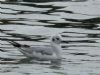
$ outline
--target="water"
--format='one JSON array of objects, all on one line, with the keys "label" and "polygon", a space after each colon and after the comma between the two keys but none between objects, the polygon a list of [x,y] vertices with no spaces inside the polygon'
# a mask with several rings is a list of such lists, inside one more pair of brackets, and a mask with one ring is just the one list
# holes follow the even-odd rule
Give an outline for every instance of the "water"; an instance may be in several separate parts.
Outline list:
[{"label": "water", "polygon": [[[38,3],[22,2],[16,3],[18,2],[13,3],[9,3],[3,2],[0,5],[0,75],[14,75],[12,74],[19,75],[100,75],[100,25],[100,1],[98,0],[87,0],[89,1],[81,2],[70,1],[64,2],[54,2]],[[14,47],[9,43],[6,41],[11,40],[12,40],[17,42],[21,44],[25,44],[30,46],[39,45],[49,45],[50,40],[50,36],[60,33],[63,38],[63,42],[61,43],[62,47],[62,53],[63,59],[61,63],[62,64],[51,64],[50,62],[46,61],[35,61],[33,62],[28,59],[21,53],[20,53],[18,49]]]}]

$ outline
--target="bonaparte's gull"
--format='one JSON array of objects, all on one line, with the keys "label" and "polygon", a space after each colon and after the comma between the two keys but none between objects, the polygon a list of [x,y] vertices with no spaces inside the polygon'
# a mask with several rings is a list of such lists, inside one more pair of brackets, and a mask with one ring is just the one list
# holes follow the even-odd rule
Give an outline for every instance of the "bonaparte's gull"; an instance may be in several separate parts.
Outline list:
[{"label": "bonaparte's gull", "polygon": [[22,45],[18,43],[13,41],[9,41],[9,43],[10,43],[15,47],[17,47],[20,51],[21,52],[27,57],[32,58],[38,60],[43,60],[50,61],[61,60],[62,58],[61,54],[61,50],[62,50],[60,45],[61,41],[61,35],[55,35],[57,36],[53,36],[51,39],[50,46],[37,46],[31,47],[26,45]]}]

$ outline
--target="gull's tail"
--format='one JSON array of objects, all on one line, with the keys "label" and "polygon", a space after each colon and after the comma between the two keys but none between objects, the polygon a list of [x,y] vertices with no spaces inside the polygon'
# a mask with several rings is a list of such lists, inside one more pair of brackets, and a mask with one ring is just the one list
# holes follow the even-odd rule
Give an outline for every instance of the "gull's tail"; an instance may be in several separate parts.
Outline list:
[{"label": "gull's tail", "polygon": [[22,45],[16,42],[12,41],[8,41],[9,43],[15,47],[22,47]]}]

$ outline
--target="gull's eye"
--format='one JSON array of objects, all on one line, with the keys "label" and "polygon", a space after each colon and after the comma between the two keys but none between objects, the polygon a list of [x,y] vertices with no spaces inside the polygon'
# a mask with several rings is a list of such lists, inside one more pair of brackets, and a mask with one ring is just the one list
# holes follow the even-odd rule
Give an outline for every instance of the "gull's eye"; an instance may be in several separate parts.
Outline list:
[{"label": "gull's eye", "polygon": [[55,41],[54,37],[53,39],[52,37],[52,41]]}]

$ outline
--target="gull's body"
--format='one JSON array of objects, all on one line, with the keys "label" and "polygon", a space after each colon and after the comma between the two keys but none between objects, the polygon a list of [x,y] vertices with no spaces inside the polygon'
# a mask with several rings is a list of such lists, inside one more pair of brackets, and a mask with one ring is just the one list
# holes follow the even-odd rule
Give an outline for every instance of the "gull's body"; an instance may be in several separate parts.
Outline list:
[{"label": "gull's body", "polygon": [[61,41],[60,36],[53,36],[50,43],[50,46],[38,46],[30,47],[26,45],[20,45],[20,44],[13,41],[10,41],[10,42],[13,46],[18,48],[20,51],[21,52],[27,57],[32,58],[38,60],[47,60],[52,61],[57,60],[61,60],[62,56],[61,58],[61,50],[62,50],[60,45]]}]

